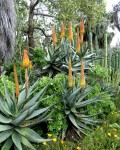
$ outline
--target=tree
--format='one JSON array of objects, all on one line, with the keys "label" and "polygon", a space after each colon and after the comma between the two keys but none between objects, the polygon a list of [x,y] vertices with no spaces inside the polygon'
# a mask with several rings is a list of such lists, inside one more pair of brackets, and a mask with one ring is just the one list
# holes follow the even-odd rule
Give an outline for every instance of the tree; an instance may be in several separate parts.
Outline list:
[{"label": "tree", "polygon": [[[25,0],[19,0],[21,1],[16,0],[16,3],[22,4],[20,5],[22,6],[18,5],[19,7],[23,6],[24,10],[25,13],[26,11],[27,17],[25,20],[23,15],[24,24],[22,24],[24,31],[23,29],[23,34],[26,35],[27,35],[28,41],[28,46],[31,50],[35,48],[35,44],[37,38],[38,39],[36,35],[39,37],[44,35],[47,38],[52,36],[46,33],[46,31],[51,29],[50,28],[51,24],[45,22],[48,22],[48,20],[55,20],[53,21],[57,24],[63,20],[64,20],[67,22],[70,20],[75,23],[77,24],[80,20],[82,18],[84,18],[89,21],[91,27],[95,26],[96,23],[100,22],[100,20],[102,17],[105,11],[105,7],[104,0],[84,0],[86,1],[78,0],[73,0],[75,1],[69,0],[48,0],[50,1],[42,0],[30,0],[28,4]],[[21,15],[21,9],[19,9],[18,13],[19,14]],[[27,23],[27,28],[26,26]]]},{"label": "tree", "polygon": [[113,20],[111,20],[115,23],[114,24],[119,31],[120,31],[120,19],[119,15],[120,11],[120,2],[117,3],[119,4],[117,4],[113,7],[113,11],[112,14]]},{"label": "tree", "polygon": [[15,29],[16,19],[16,15],[14,7],[14,1],[12,0],[5,0],[7,1],[1,0],[0,3],[0,64],[2,64],[11,57],[12,53],[13,55],[14,47],[14,41]]}]

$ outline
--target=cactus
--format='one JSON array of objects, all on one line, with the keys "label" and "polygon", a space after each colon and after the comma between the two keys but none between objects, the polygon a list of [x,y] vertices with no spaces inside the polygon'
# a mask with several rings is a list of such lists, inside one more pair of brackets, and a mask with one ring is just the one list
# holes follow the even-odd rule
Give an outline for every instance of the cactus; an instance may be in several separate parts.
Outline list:
[{"label": "cactus", "polygon": [[120,72],[120,51],[118,54],[118,68]]},{"label": "cactus", "polygon": [[110,73],[111,71],[111,63],[112,59],[111,61],[112,55],[113,54],[109,53],[108,58],[108,66]]},{"label": "cactus", "polygon": [[107,37],[107,33],[105,33],[104,38],[104,67],[107,68],[107,62],[108,50]]},{"label": "cactus", "polygon": [[89,47],[92,55],[93,52],[92,41],[92,33],[90,31],[89,36]]},{"label": "cactus", "polygon": [[97,36],[95,36],[95,47],[96,53],[99,48],[98,41],[98,40]]}]

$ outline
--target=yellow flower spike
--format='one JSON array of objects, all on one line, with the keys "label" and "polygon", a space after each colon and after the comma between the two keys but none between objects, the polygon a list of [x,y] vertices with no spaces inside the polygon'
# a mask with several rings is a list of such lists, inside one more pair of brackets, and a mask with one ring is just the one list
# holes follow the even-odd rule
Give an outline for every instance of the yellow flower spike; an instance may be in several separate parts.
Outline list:
[{"label": "yellow flower spike", "polygon": [[72,71],[72,67],[71,58],[69,56],[68,69],[68,85],[69,87],[73,87],[73,80]]},{"label": "yellow flower spike", "polygon": [[77,150],[81,150],[81,149],[78,145],[76,149]]},{"label": "yellow flower spike", "polygon": [[118,135],[116,134],[113,135],[115,136],[113,137],[118,138]]},{"label": "yellow flower spike", "polygon": [[107,135],[111,137],[111,133],[107,133]]},{"label": "yellow flower spike", "polygon": [[14,75],[15,87],[16,97],[20,96],[19,95],[19,84],[18,79],[16,66],[14,64]]},{"label": "yellow flower spike", "polygon": [[57,142],[57,139],[55,138],[53,138],[53,142]]},{"label": "yellow flower spike", "polygon": [[29,67],[30,65],[30,60],[29,59],[27,50],[24,50],[23,60],[22,63],[22,67],[25,69]]},{"label": "yellow flower spike", "polygon": [[81,74],[80,83],[80,87],[83,88],[87,85],[86,84],[84,72],[84,66],[83,59],[81,59],[80,64],[81,62],[81,67],[80,65],[81,70]]},{"label": "yellow flower spike", "polygon": [[63,38],[65,35],[65,27],[64,22],[62,22],[62,26],[60,38]]},{"label": "yellow flower spike", "polygon": [[80,40],[80,43],[84,42],[83,41],[83,35],[84,34],[80,33],[80,38],[79,36]]},{"label": "yellow flower spike", "polygon": [[73,40],[73,33],[72,28],[72,24],[73,23],[69,22],[68,35],[68,40],[71,41]]},{"label": "yellow flower spike", "polygon": [[50,136],[51,138],[52,134],[47,134],[49,138]]},{"label": "yellow flower spike", "polygon": [[76,48],[76,52],[79,53],[80,51],[80,40],[79,33],[79,29],[77,29],[77,35]]},{"label": "yellow flower spike", "polygon": [[52,42],[54,46],[57,42],[57,38],[55,26],[53,26],[52,29]]},{"label": "yellow flower spike", "polygon": [[84,20],[82,18],[82,21],[80,23],[80,33],[84,34],[85,31],[84,26]]},{"label": "yellow flower spike", "polygon": [[45,142],[41,143],[44,145],[47,145],[47,143]]}]

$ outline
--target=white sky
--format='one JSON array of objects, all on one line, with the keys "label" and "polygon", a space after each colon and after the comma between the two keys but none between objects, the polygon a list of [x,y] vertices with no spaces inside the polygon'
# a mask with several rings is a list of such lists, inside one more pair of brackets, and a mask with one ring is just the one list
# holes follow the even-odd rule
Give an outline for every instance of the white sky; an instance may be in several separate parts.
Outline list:
[{"label": "white sky", "polygon": [[[119,2],[120,0],[105,0],[106,2],[106,8],[107,12],[111,11],[113,6]],[[111,47],[116,46],[116,44],[119,40],[120,42],[120,33],[115,27],[114,34],[115,32],[115,37],[114,35],[113,39],[111,43]],[[113,31],[113,30],[109,28],[108,31]]]}]

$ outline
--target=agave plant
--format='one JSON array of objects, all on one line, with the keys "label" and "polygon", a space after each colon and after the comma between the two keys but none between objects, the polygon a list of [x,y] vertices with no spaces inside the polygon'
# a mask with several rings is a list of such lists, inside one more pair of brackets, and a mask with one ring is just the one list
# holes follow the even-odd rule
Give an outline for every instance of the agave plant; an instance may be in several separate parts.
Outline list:
[{"label": "agave plant", "polygon": [[49,77],[51,77],[57,74],[58,73],[62,72],[61,67],[63,65],[63,61],[62,61],[64,57],[65,59],[65,54],[63,53],[61,53],[63,52],[59,50],[60,46],[58,46],[55,50],[51,49],[48,49],[47,54],[45,58],[45,59],[47,63],[47,65],[43,67],[42,73],[45,73],[49,75]]},{"label": "agave plant", "polygon": [[15,93],[14,90],[10,93],[8,90],[8,89],[4,80],[3,81],[4,83],[5,95],[0,94],[0,142],[2,145],[2,149],[6,149],[5,148],[8,150],[13,146],[15,150],[23,150],[23,147],[25,147],[35,150],[35,149],[31,143],[29,142],[41,143],[39,142],[49,141],[49,139],[45,139],[43,138],[39,135],[32,129],[30,128],[32,127],[46,120],[47,120],[51,113],[49,113],[50,108],[51,106],[46,107],[44,108],[40,108],[38,107],[42,101],[46,100],[48,98],[42,98],[42,96],[47,88],[47,86],[40,91],[36,94],[34,94],[35,90],[36,81],[28,90],[26,94],[26,89],[23,89],[20,93],[18,99],[15,97]]},{"label": "agave plant", "polygon": [[[85,70],[85,71],[90,70],[91,70],[94,65],[95,64],[91,61],[94,61],[100,59],[100,57],[95,55],[95,53],[91,54],[91,51],[90,53],[89,49],[86,48],[84,51],[85,52],[76,53],[74,48],[72,46],[72,70],[75,74],[79,72],[80,72],[80,59],[83,58],[84,58]],[[64,63],[61,68],[66,72],[67,72],[68,68],[68,60],[64,61]]]},{"label": "agave plant", "polygon": [[85,135],[84,129],[90,130],[91,132],[91,127],[92,127],[101,122],[100,120],[95,120],[94,117],[95,116],[102,112],[98,112],[97,114],[89,115],[88,114],[87,106],[92,103],[95,103],[99,101],[103,100],[101,96],[102,95],[99,95],[96,97],[89,99],[87,99],[87,95],[91,92],[92,88],[93,87],[88,86],[84,89],[78,88],[79,87],[74,87],[69,89],[65,89],[65,90],[62,96],[63,96],[63,98],[62,100],[64,104],[64,111],[67,118],[67,119],[74,130],[80,137],[82,135],[79,133],[84,133]]}]

